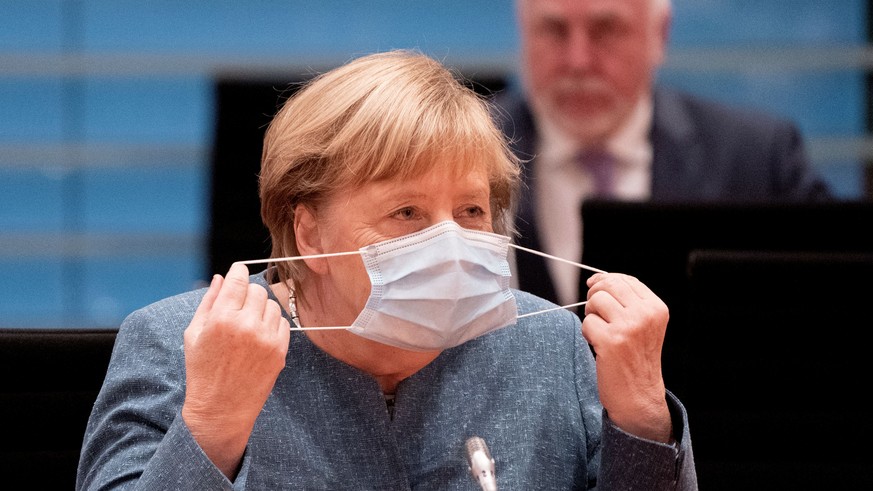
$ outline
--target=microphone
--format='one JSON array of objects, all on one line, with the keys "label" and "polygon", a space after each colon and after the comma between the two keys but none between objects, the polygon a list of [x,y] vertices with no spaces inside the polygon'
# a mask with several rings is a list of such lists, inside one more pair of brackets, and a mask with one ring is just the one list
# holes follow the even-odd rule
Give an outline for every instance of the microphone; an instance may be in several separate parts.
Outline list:
[{"label": "microphone", "polygon": [[497,491],[495,471],[495,462],[490,453],[483,439],[474,435],[468,439],[465,446],[470,470],[474,480],[479,483],[482,490],[487,491]]}]

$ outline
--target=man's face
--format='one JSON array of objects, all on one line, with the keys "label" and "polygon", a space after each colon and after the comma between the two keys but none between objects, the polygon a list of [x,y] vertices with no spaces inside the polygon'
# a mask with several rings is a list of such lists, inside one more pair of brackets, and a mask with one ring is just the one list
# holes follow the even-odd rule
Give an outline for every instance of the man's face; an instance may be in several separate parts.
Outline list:
[{"label": "man's face", "polygon": [[669,21],[668,9],[654,9],[652,0],[519,0],[518,12],[522,43],[523,74],[531,102],[538,113],[546,116],[561,130],[577,140],[587,143],[602,141],[618,128],[631,113],[640,96],[650,91],[654,71],[663,58]]}]

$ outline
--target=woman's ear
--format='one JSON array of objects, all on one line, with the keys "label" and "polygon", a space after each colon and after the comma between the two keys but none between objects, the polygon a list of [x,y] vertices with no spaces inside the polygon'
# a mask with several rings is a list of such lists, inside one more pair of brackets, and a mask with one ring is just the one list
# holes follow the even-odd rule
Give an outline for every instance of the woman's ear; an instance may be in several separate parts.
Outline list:
[{"label": "woman's ear", "polygon": [[[301,256],[315,255],[323,253],[319,223],[314,211],[310,207],[300,204],[295,206],[294,217],[294,229],[297,248]],[[327,262],[324,258],[316,258],[312,259],[303,259],[309,269],[316,274],[323,274],[328,271]]]}]

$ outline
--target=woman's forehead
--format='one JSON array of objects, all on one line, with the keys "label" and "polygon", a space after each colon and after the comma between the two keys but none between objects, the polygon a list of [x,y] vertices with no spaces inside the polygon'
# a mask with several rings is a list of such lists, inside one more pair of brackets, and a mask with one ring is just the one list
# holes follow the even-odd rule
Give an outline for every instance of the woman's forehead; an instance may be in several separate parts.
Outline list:
[{"label": "woman's forehead", "polygon": [[489,169],[488,165],[457,161],[449,161],[437,162],[432,165],[422,165],[403,175],[396,175],[363,183],[373,185],[377,184],[388,189],[392,187],[452,187],[463,186],[471,188],[477,187],[487,190],[489,186]]},{"label": "woman's forehead", "polygon": [[357,184],[363,184],[374,181],[422,179],[429,175],[436,174],[443,176],[448,179],[458,179],[470,174],[485,175],[492,173],[494,169],[493,156],[480,150],[472,150],[462,151],[456,148],[451,149],[441,148],[422,153],[411,159],[396,158],[381,162],[376,161],[358,166],[350,166],[348,171],[357,177]]},{"label": "woman's forehead", "polygon": [[424,198],[442,193],[477,195],[486,197],[490,196],[490,185],[489,174],[485,166],[476,166],[468,167],[448,165],[435,165],[433,166],[421,166],[407,173],[400,173],[376,179],[369,179],[350,187],[338,189],[335,195],[341,201],[345,200],[342,196],[352,196],[358,194],[368,195],[373,200],[394,199],[401,196]]}]

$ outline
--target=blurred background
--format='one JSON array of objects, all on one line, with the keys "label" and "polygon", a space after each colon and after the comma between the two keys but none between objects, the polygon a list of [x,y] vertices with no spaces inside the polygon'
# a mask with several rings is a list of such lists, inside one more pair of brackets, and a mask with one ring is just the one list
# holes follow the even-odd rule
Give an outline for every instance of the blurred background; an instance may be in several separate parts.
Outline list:
[{"label": "blurred background", "polygon": [[[215,151],[237,134],[248,135],[261,131],[287,83],[302,80],[367,52],[413,47],[439,58],[468,77],[496,87],[513,79],[517,44],[511,0],[252,1],[2,0],[0,4],[0,327],[117,327],[126,314],[155,300],[199,286],[215,272],[212,262],[214,203],[253,198],[259,153],[219,158]],[[870,138],[869,68],[873,65],[873,53],[869,46],[869,0],[676,0],[670,49],[661,80],[722,101],[762,108],[796,121],[805,137],[811,158],[842,198],[853,200],[871,198],[873,142]],[[218,165],[246,167],[250,180],[219,189],[213,184]],[[234,118],[232,107],[251,107],[262,120]],[[248,88],[261,91],[261,99],[248,98]]]}]

